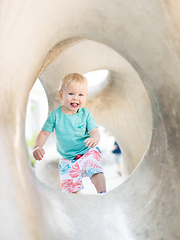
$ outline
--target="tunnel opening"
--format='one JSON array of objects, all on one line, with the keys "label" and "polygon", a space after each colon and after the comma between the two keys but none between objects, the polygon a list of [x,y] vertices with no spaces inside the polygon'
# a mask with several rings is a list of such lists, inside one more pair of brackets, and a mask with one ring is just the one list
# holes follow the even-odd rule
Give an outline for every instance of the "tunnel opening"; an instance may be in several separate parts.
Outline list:
[{"label": "tunnel opening", "polygon": [[[70,72],[79,72],[85,75],[89,83],[89,95],[87,99],[85,107],[89,109],[93,115],[97,124],[101,126],[111,133],[120,145],[124,161],[124,171],[127,176],[131,174],[139,163],[146,151],[150,141],[152,130],[152,119],[151,106],[147,92],[138,74],[126,60],[118,53],[112,49],[100,43],[85,39],[75,39],[72,45],[72,39],[68,42],[67,46],[62,44],[58,44],[53,48],[54,50],[49,52],[47,57],[43,63],[43,69],[39,78],[43,86],[48,100],[49,112],[60,106],[61,102],[59,98],[58,92],[60,81],[64,76]],[[54,188],[60,189],[59,173],[54,175],[52,180],[47,180],[41,172],[45,171],[47,175],[53,172],[48,162],[48,169],[44,167],[41,161],[36,164],[36,174],[41,181]],[[52,159],[51,154],[52,151],[57,152],[54,142],[56,141],[54,132],[45,144],[47,158]],[[59,155],[55,154],[53,158],[52,166],[57,166],[59,161]],[[79,57],[80,61],[76,61],[75,55],[82,53]],[[90,67],[87,64],[89,60],[91,62]],[[68,67],[63,63],[69,62]],[[64,46],[66,51],[61,51]],[[47,146],[51,146],[49,151]],[[79,52],[80,48],[83,51]],[[90,68],[94,70],[89,71]]]},{"label": "tunnel opening", "polygon": [[[26,126],[30,123],[29,119],[34,117],[32,125],[38,126],[36,131],[31,130],[31,140],[26,135],[27,140],[27,144],[31,143],[31,146],[28,146],[30,159],[33,166],[35,162],[32,156],[33,146],[32,142],[35,141],[35,137],[45,121],[47,117],[48,113],[48,100],[43,86],[38,79],[32,89],[32,93],[34,88],[37,84],[40,89],[43,95],[43,102],[41,99],[38,105],[34,99],[33,101],[33,93],[29,94],[31,99],[28,104],[27,111],[27,115],[29,114],[32,115],[33,114],[37,116],[30,116],[30,118],[27,117]],[[100,69],[102,70],[91,71],[84,74],[88,81],[89,87],[89,95],[87,99],[87,107],[92,108],[92,113],[95,110],[90,106],[94,105],[92,103],[97,96],[102,92],[108,95],[109,91],[106,90],[114,84],[114,79],[119,78],[118,73],[113,72],[106,69]],[[51,178],[53,177],[48,174],[52,174],[52,170],[50,166],[55,167],[58,169],[59,155],[57,152],[55,145],[56,139],[54,132],[50,138],[45,145],[46,154],[45,161],[53,160],[51,165],[49,161],[49,163],[42,167],[43,164],[39,162],[36,165],[36,175],[39,179],[41,181],[51,187],[61,189],[59,176],[57,170],[55,175],[53,176],[57,178],[52,180],[47,179],[47,176]],[[118,186],[126,180],[131,172],[135,169],[139,162],[140,158],[131,166],[131,161],[127,165],[125,160],[123,163],[124,167],[124,172],[123,177],[119,178],[118,171],[117,162],[115,167],[114,156],[110,153],[114,149],[111,149],[108,153],[106,152],[102,154],[107,169],[106,174],[108,190],[112,190]],[[118,136],[122,135],[120,130],[117,135],[117,129],[119,130],[119,126],[115,131],[112,131],[112,126],[109,127],[107,123],[102,121],[97,118],[98,125],[101,130],[102,138],[106,138],[108,142],[108,137],[102,134],[103,131],[108,131],[108,134],[112,136],[115,142],[116,138],[121,147],[121,141],[123,142],[123,138]],[[84,190],[81,192],[87,194],[95,193],[95,187],[89,184],[89,180],[84,180],[84,185],[88,187]],[[111,121],[117,122],[118,118],[125,118],[115,114],[111,117]],[[40,103],[43,108],[43,114],[41,114],[37,108]],[[116,83],[114,87],[115,89],[114,94],[120,93],[117,90],[118,84]],[[124,79],[118,79],[121,83],[121,88],[125,87],[124,86]],[[126,149],[122,151],[121,156],[126,156],[126,150],[129,146],[126,146]],[[41,120],[41,124],[38,125],[40,121],[36,119],[38,114],[41,115]],[[109,112],[113,106],[113,100],[108,110]],[[36,94],[36,97],[40,98],[41,94]],[[107,160],[107,155],[110,154],[110,159]],[[108,160],[111,164],[107,167],[107,164]],[[26,129],[27,135],[29,130]],[[113,176],[115,180],[112,180],[112,176]],[[101,106],[103,104],[100,104],[100,107],[105,108]],[[121,112],[121,107],[118,111]],[[123,149],[123,143],[121,148]],[[90,191],[87,191],[89,187]],[[34,126],[32,126],[33,130]],[[56,182],[56,184],[53,183]]]},{"label": "tunnel opening", "polygon": [[[126,178],[134,171],[147,150],[150,142],[152,131],[152,119],[151,104],[147,92],[143,83],[135,69],[117,52],[103,44],[82,38],[71,38],[67,41],[65,40],[57,44],[47,55],[37,75],[44,89],[47,100],[48,108],[45,115],[61,105],[58,92],[61,79],[70,72],[78,72],[85,76],[89,83],[89,95],[86,101],[85,107],[90,110],[98,126],[101,126],[113,136],[120,146],[124,162],[124,171]],[[36,162],[36,175],[40,181],[55,189],[61,189],[58,170],[59,156],[55,144],[56,140],[55,133],[52,133],[48,139],[44,146],[46,153],[45,161]],[[52,158],[52,152],[54,152],[54,156]],[[31,163],[34,164],[34,159]],[[46,119],[45,117],[43,124]]]}]

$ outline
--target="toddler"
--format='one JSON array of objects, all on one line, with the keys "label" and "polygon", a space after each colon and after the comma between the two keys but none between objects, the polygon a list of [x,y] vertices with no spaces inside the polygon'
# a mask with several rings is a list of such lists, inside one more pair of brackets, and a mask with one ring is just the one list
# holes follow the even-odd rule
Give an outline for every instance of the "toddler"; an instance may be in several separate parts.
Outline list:
[{"label": "toddler", "polygon": [[83,107],[85,103],[88,93],[88,84],[85,77],[77,73],[72,73],[64,77],[60,85],[59,96],[63,103],[64,104],[51,112],[37,137],[34,148],[33,155],[36,160],[42,160],[45,153],[43,146],[45,143],[51,132],[55,130],[57,142],[57,150],[61,156],[59,163],[59,169],[62,187],[62,191],[70,193],[76,193],[83,188],[82,177],[89,177],[94,185],[98,193],[106,192],[106,184],[102,166],[101,165],[101,155],[97,145],[100,139],[99,131],[92,115],[89,110]]}]

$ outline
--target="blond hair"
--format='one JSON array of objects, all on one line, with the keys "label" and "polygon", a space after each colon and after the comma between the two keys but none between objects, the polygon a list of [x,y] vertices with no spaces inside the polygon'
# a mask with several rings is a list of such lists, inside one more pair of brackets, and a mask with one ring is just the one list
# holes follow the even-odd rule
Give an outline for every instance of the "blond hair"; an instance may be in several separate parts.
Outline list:
[{"label": "blond hair", "polygon": [[59,90],[63,90],[62,91],[66,88],[69,83],[85,83],[87,86],[87,90],[88,88],[88,83],[86,78],[82,75],[78,73],[73,73],[66,75],[62,80],[60,84],[60,86]]}]

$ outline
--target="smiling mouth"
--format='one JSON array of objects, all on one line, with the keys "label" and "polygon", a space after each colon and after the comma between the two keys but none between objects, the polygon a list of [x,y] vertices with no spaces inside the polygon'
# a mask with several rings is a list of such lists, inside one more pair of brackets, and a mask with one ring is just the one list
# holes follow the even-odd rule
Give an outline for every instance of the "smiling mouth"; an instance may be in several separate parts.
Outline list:
[{"label": "smiling mouth", "polygon": [[71,103],[71,106],[74,107],[78,107],[80,105],[77,103]]}]

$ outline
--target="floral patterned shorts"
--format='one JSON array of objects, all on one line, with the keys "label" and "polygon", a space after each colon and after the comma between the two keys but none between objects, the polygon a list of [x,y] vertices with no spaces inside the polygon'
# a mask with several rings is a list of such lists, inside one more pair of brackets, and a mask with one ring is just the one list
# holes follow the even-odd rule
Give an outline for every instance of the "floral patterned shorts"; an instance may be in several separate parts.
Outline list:
[{"label": "floral patterned shorts", "polygon": [[61,158],[59,162],[59,171],[61,180],[62,190],[62,191],[70,193],[79,191],[84,188],[83,187],[82,181],[82,177],[89,177],[91,178],[94,174],[99,173],[103,173],[103,169],[101,165],[101,155],[98,149],[95,147],[96,148],[91,148],[87,153],[77,160],[68,160],[64,158]]}]

